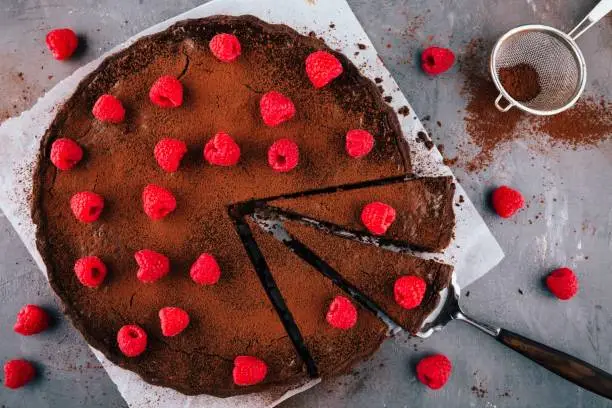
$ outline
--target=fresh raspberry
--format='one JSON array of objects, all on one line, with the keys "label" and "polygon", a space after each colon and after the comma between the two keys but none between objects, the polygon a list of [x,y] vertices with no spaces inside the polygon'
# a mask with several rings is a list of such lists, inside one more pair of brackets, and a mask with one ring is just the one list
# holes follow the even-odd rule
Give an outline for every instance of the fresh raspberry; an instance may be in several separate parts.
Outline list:
[{"label": "fresh raspberry", "polygon": [[416,367],[417,376],[418,380],[430,388],[436,390],[442,388],[451,376],[452,368],[451,361],[445,356],[441,354],[437,354],[426,357],[419,361]]},{"label": "fresh raspberry", "polygon": [[95,288],[101,285],[105,278],[107,273],[107,268],[100,258],[93,256],[87,256],[77,260],[74,266],[74,270],[78,280],[85,286]]},{"label": "fresh raspberry", "polygon": [[443,73],[450,69],[454,63],[455,57],[454,53],[449,49],[437,47],[429,47],[422,52],[421,57],[421,65],[424,72],[433,76]]},{"label": "fresh raspberry", "polygon": [[94,222],[99,218],[104,206],[104,199],[99,195],[95,193],[87,191],[80,192],[73,195],[70,200],[70,207],[75,217],[80,221],[86,223]]},{"label": "fresh raspberry", "polygon": [[323,87],[342,74],[343,68],[339,60],[334,56],[328,52],[324,51],[317,51],[310,54],[306,59],[306,72],[310,80],[315,87],[315,88],[319,88]]},{"label": "fresh raspberry", "polygon": [[203,252],[190,268],[190,275],[193,281],[201,285],[212,285],[218,282],[221,272],[219,265],[213,255]]},{"label": "fresh raspberry", "polygon": [[424,297],[426,290],[426,283],[422,278],[415,276],[402,276],[395,281],[394,288],[394,294],[395,300],[399,305],[405,309],[412,309],[418,307],[421,303]]},{"label": "fresh raspberry", "polygon": [[354,129],[347,132],[346,137],[346,150],[349,155],[354,158],[361,158],[367,155],[372,149],[374,145],[374,138],[368,131],[359,129]]},{"label": "fresh raspberry", "polygon": [[47,329],[49,325],[49,316],[45,310],[38,306],[30,304],[25,306],[18,312],[14,326],[14,331],[25,336],[28,336],[39,333]]},{"label": "fresh raspberry", "polygon": [[232,166],[238,163],[240,156],[240,148],[232,138],[231,136],[224,132],[218,132],[212,139],[207,142],[204,149],[204,157],[211,165],[228,166]]},{"label": "fresh raspberry", "polygon": [[80,146],[72,140],[68,138],[58,138],[53,143],[51,147],[50,158],[52,163],[60,170],[68,170],[74,167],[82,158],[83,152]]},{"label": "fresh raspberry", "polygon": [[123,121],[125,117],[125,110],[120,100],[113,96],[108,94],[104,94],[98,98],[93,107],[92,112],[95,118],[102,122],[119,123]]},{"label": "fresh raspberry", "polygon": [[190,319],[188,313],[179,307],[164,307],[159,311],[159,315],[162,333],[164,336],[169,337],[175,336],[182,332],[189,324]]},{"label": "fresh raspberry", "polygon": [[158,164],[164,171],[172,173],[177,171],[180,164],[180,162],[187,151],[187,147],[184,142],[176,139],[168,138],[164,138],[157,143],[154,149],[154,156]]},{"label": "fresh raspberry", "polygon": [[234,384],[241,386],[250,386],[259,383],[265,379],[268,368],[265,362],[253,356],[237,356],[234,360],[233,376]]},{"label": "fresh raspberry", "polygon": [[504,218],[508,218],[512,216],[524,206],[524,199],[520,192],[505,186],[501,186],[494,191],[492,195],[492,205],[498,215]]},{"label": "fresh raspberry", "polygon": [[150,100],[156,105],[163,108],[173,108],[181,106],[183,102],[183,85],[178,79],[172,76],[166,75],[157,79],[150,89],[149,94]]},{"label": "fresh raspberry", "polygon": [[222,33],[214,36],[209,43],[209,47],[214,56],[222,62],[231,62],[237,59],[241,52],[241,46],[237,36],[230,34]]},{"label": "fresh raspberry", "polygon": [[4,384],[7,388],[16,389],[25,385],[35,377],[36,371],[33,365],[29,361],[21,359],[16,359],[14,360],[10,360],[4,364]]},{"label": "fresh raspberry", "polygon": [[339,329],[347,330],[355,326],[357,319],[357,309],[351,302],[349,299],[343,296],[336,296],[330,304],[326,317],[327,322],[332,326]]},{"label": "fresh raspberry", "polygon": [[176,200],[173,194],[168,190],[154,184],[148,184],[144,189],[142,195],[142,199],[144,211],[151,219],[156,220],[162,219],[176,209]]},{"label": "fresh raspberry", "polygon": [[72,56],[78,45],[78,39],[74,31],[68,28],[62,28],[58,29],[54,29],[47,33],[46,38],[46,43],[47,47],[51,52],[54,58],[58,60],[64,60],[69,58]]},{"label": "fresh raspberry", "polygon": [[271,145],[268,151],[268,163],[276,172],[289,172],[297,166],[299,161],[299,150],[296,143],[288,139],[279,139]]},{"label": "fresh raspberry", "polygon": [[267,126],[274,127],[292,118],[296,112],[295,107],[291,99],[280,93],[275,91],[270,91],[262,96],[260,100],[260,112],[264,122]]},{"label": "fresh raspberry", "polygon": [[166,276],[170,270],[170,261],[166,256],[157,252],[148,249],[144,249],[135,253],[134,257],[139,267],[137,274],[137,278],[144,283],[151,283]]},{"label": "fresh raspberry", "polygon": [[145,351],[147,344],[147,334],[140,326],[133,324],[131,325],[125,325],[121,327],[117,334],[117,342],[120,350],[126,357],[135,357],[141,354]]},{"label": "fresh raspberry", "polygon": [[579,282],[575,274],[571,269],[564,267],[555,270],[548,275],[546,279],[546,284],[549,290],[559,299],[564,300],[568,300],[577,294],[579,287]]},{"label": "fresh raspberry", "polygon": [[394,208],[382,202],[373,202],[366,205],[361,212],[361,220],[365,227],[372,233],[376,235],[384,235],[388,229],[395,220],[396,216],[396,212]]}]

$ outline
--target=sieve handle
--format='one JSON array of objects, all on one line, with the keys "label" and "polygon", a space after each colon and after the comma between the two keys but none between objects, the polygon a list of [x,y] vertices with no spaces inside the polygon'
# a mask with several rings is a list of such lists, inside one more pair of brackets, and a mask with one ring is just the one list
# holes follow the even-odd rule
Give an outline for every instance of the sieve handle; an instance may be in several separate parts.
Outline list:
[{"label": "sieve handle", "polygon": [[[495,100],[495,105],[498,110],[502,112],[506,112],[511,109],[514,105],[514,103],[508,100],[500,93],[498,97]],[[502,101],[502,99],[506,102],[506,106],[502,106],[500,102]]]},{"label": "sieve handle", "polygon": [[606,15],[612,10],[612,0],[601,0],[591,11],[575,28],[571,30],[568,34],[573,40],[575,40]]}]

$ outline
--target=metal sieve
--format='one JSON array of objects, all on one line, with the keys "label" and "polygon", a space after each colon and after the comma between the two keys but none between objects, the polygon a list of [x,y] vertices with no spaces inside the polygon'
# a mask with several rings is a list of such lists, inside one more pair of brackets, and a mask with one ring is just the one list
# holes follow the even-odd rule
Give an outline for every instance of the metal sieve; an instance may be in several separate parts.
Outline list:
[{"label": "metal sieve", "polygon": [[[500,93],[494,102],[497,109],[505,113],[515,106],[524,111],[538,115],[551,115],[559,113],[573,106],[583,92],[586,82],[586,64],[582,53],[575,41],[583,33],[612,10],[612,0],[602,0],[595,7],[576,27],[567,34],[555,28],[543,25],[526,25],[517,27],[504,34],[495,44],[490,59],[490,70],[493,81]],[[537,73],[540,91],[533,99],[526,101],[515,100],[504,87],[500,79],[500,69],[511,68],[520,64],[530,65]],[[505,98],[505,107],[501,104]]]}]

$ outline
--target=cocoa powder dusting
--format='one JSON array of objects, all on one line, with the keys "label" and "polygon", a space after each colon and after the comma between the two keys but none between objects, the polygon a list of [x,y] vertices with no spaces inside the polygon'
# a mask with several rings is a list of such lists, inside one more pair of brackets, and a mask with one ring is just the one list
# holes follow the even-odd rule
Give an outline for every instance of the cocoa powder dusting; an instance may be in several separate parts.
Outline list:
[{"label": "cocoa powder dusting", "polygon": [[509,93],[511,97],[520,102],[526,102],[536,98],[541,91],[541,88],[539,82],[539,76],[535,68],[528,64],[522,63],[514,66],[501,68],[498,73],[499,78],[504,89]]},{"label": "cocoa powder dusting", "polygon": [[[505,113],[499,112],[493,103],[499,93],[493,83],[487,70],[487,61],[492,44],[481,39],[472,39],[459,59],[460,72],[465,78],[461,93],[467,100],[464,119],[465,128],[470,138],[468,145],[458,146],[459,156],[463,156],[460,163],[468,172],[477,172],[485,169],[494,158],[494,154],[502,146],[514,140],[524,138],[541,145],[543,152],[551,146],[576,148],[580,146],[594,146],[612,136],[612,127],[611,102],[600,98],[582,97],[574,107],[560,114],[547,117],[530,115],[514,108]],[[480,150],[475,155],[471,150],[471,144]]]}]

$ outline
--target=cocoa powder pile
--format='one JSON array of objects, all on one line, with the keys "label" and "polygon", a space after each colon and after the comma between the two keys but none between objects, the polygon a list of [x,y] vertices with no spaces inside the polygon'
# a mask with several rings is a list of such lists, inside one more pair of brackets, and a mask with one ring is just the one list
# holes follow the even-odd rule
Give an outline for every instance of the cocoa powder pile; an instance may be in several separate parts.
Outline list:
[{"label": "cocoa powder pile", "polygon": [[498,74],[500,80],[503,87],[511,97],[520,102],[526,102],[531,100],[538,96],[541,91],[538,74],[535,68],[528,64],[523,63],[509,67],[504,67],[499,69]]},{"label": "cocoa powder pile", "polygon": [[[582,146],[594,146],[612,137],[612,102],[601,98],[583,96],[574,107],[557,115],[545,117],[530,115],[514,108],[505,113],[499,112],[495,107],[493,102],[499,93],[490,78],[487,60],[493,44],[482,39],[473,39],[467,45],[459,60],[460,72],[464,77],[461,95],[467,99],[464,120],[465,128],[471,140],[466,144],[458,146],[460,156],[459,165],[463,166],[467,171],[476,172],[483,170],[490,164],[499,148],[514,140],[524,138],[539,144],[545,152],[550,146],[570,147],[575,149]],[[534,89],[518,84],[514,90],[520,93]],[[473,153],[472,147],[479,149],[477,153]],[[521,67],[520,72],[528,70]]]}]

